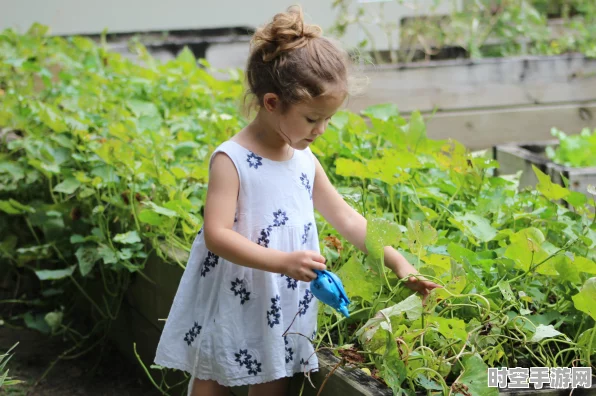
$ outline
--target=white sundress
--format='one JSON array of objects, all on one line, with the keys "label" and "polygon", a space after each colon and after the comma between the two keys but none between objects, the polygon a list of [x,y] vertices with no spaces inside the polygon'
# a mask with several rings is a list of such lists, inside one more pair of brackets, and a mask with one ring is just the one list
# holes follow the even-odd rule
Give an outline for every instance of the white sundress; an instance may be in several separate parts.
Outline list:
[{"label": "white sundress", "polygon": [[[213,380],[224,386],[238,386],[268,382],[298,373],[318,370],[318,362],[312,343],[316,332],[318,301],[309,290],[309,283],[295,280],[284,275],[237,265],[208,251],[201,228],[193,243],[188,262],[180,283],[156,351],[155,364],[165,367],[183,370],[191,375],[189,394],[194,379]],[[315,172],[315,163],[310,149],[295,150],[292,158],[286,161],[274,161],[259,156],[230,139],[222,144],[212,153],[223,152],[231,158],[237,170],[240,182],[235,221],[233,229],[250,240],[262,246],[287,252],[302,250],[320,251],[312,197]],[[288,335],[283,335],[289,327]]]}]

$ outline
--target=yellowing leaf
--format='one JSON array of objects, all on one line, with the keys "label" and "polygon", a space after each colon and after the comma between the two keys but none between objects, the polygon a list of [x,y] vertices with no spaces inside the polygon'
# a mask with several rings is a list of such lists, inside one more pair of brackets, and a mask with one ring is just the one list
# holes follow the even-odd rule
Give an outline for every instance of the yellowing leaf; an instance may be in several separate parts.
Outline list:
[{"label": "yellowing leaf", "polygon": [[563,198],[569,195],[570,191],[567,189],[559,185],[552,182],[549,176],[540,171],[535,165],[531,165],[539,181],[536,187],[544,196],[550,200],[558,200]]}]

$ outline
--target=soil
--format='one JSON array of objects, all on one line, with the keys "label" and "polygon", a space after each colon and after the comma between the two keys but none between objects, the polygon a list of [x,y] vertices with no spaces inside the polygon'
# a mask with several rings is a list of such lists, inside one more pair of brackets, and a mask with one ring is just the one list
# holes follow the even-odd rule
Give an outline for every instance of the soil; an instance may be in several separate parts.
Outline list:
[{"label": "soil", "polygon": [[17,342],[18,346],[12,351],[13,355],[7,366],[10,377],[24,382],[20,384],[0,389],[0,394],[14,396],[131,396],[135,395],[152,396],[160,395],[144,374],[141,367],[127,360],[110,344],[106,346],[104,354],[100,357],[99,348],[77,359],[59,361],[44,379],[36,383],[55,359],[69,347],[60,339],[48,337],[36,331],[25,329],[11,329],[0,326],[0,351],[5,352]]}]

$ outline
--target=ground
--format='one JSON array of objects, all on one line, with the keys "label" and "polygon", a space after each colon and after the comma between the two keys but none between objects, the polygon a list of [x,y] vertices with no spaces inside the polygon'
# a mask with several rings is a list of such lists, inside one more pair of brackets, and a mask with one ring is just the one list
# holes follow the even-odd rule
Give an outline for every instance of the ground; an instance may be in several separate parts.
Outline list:
[{"label": "ground", "polygon": [[[98,349],[76,360],[60,361],[53,368],[47,377],[34,387],[33,386],[55,358],[68,347],[59,339],[50,339],[38,332],[27,329],[9,329],[5,327],[0,327],[0,351],[4,352],[18,341],[19,345],[14,351],[14,355],[8,364],[9,376],[25,382],[13,387],[1,388],[0,395],[19,396],[131,396],[135,395],[152,396],[161,394],[149,383],[140,366],[126,360],[109,344],[103,357],[100,361]],[[93,369],[99,361],[95,371]]]}]

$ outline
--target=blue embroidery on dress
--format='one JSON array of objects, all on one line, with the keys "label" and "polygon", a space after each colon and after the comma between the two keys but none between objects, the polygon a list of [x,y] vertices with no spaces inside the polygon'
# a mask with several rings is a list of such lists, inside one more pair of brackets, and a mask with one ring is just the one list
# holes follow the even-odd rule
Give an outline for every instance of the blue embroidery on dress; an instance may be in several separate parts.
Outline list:
[{"label": "blue embroidery on dress", "polygon": [[271,228],[271,226],[268,226],[268,228],[264,229],[261,230],[261,236],[258,238],[257,243],[262,246],[264,247],[268,247],[270,241],[269,239]]},{"label": "blue embroidery on dress", "polygon": [[309,233],[311,226],[312,228],[312,224],[310,221],[308,224],[304,225],[304,233],[302,237],[302,244],[306,244],[306,243],[308,239],[308,231]]},{"label": "blue embroidery on dress", "polygon": [[285,348],[286,353],[285,358],[286,364],[293,360],[293,353],[294,353],[291,347],[288,347],[289,343],[287,339],[287,336],[284,336]]},{"label": "blue embroidery on dress", "polygon": [[201,276],[204,277],[206,276],[207,272],[209,272],[211,268],[216,268],[214,267],[218,264],[219,258],[219,256],[218,256],[213,253],[209,251],[207,256],[204,261],[203,266],[201,270]]},{"label": "blue embroidery on dress", "polygon": [[195,320],[194,324],[190,330],[185,334],[184,341],[190,346],[195,339],[200,334],[202,327],[198,325],[198,324]]},{"label": "blue embroidery on dress", "polygon": [[248,370],[248,374],[250,375],[251,374],[255,376],[257,375],[257,373],[262,371],[261,368],[261,363],[257,362],[256,358],[255,360],[245,362]]},{"label": "blue embroidery on dress", "polygon": [[197,235],[200,235],[201,234],[203,230],[203,226],[201,226],[200,230],[199,230]]},{"label": "blue embroidery on dress", "polygon": [[245,284],[244,280],[243,280],[236,278],[236,281],[231,282],[232,286],[230,290],[233,291],[235,296],[240,296],[241,303],[243,306],[245,302],[248,301],[251,293],[246,290]]},{"label": "blue embroidery on dress", "polygon": [[281,275],[281,276],[286,278],[287,284],[287,288],[295,290],[297,286],[297,280],[294,279],[286,275],[282,274]]},{"label": "blue embroidery on dress", "polygon": [[279,318],[280,320],[280,313],[281,309],[280,304],[280,296],[278,295],[277,294],[275,298],[271,298],[272,305],[271,306],[271,311],[267,310],[267,318],[268,324],[271,328],[275,327],[273,326],[280,323]]},{"label": "blue embroidery on dress", "polygon": [[308,360],[304,361],[305,360],[301,358],[300,363],[300,364],[305,366],[309,364],[309,361]]},{"label": "blue embroidery on dress", "polygon": [[288,220],[288,218],[285,211],[282,211],[281,209],[276,212],[273,213],[274,217],[275,217],[274,222],[274,226],[277,227],[283,225],[285,225]]},{"label": "blue embroidery on dress", "polygon": [[235,362],[239,363],[240,367],[246,366],[249,375],[251,374],[256,376],[258,372],[261,372],[261,364],[255,359],[251,360],[252,357],[245,348],[245,350],[240,349],[239,353],[235,353]]},{"label": "blue embroidery on dress", "polygon": [[302,185],[306,188],[309,193],[309,196],[312,201],[312,192],[310,184],[310,182],[307,175],[304,173],[302,173],[300,179],[302,183]]},{"label": "blue embroidery on dress", "polygon": [[262,160],[263,158],[257,155],[252,152],[249,153],[251,154],[247,154],[247,163],[249,164],[249,168],[254,167],[255,169],[259,169],[257,168],[262,165]]},{"label": "blue embroidery on dress", "polygon": [[308,308],[314,296],[310,290],[306,290],[305,294],[303,298],[299,303],[299,316],[301,316],[305,315]]},{"label": "blue embroidery on dress", "polygon": [[239,353],[235,353],[235,361],[239,363],[241,367],[244,365],[248,365],[252,357],[245,348],[245,350],[240,349]]}]

